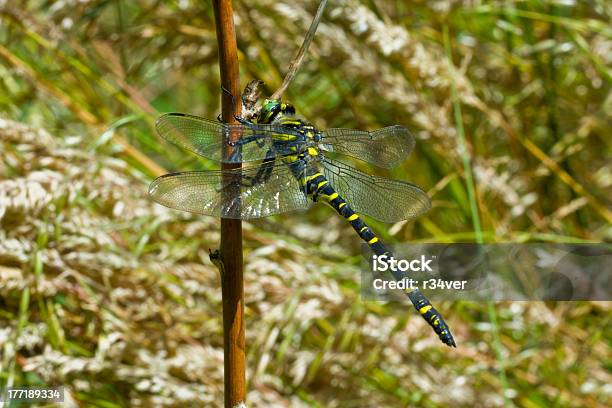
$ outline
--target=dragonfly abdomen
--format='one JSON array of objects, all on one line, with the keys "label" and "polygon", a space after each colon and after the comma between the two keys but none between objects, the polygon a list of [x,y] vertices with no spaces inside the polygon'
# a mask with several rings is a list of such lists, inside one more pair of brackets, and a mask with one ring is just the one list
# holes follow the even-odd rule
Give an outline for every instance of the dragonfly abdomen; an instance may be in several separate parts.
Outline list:
[{"label": "dragonfly abdomen", "polygon": [[[333,208],[348,221],[363,241],[365,241],[376,255],[386,255],[391,258],[393,255],[380,240],[372,230],[339,194],[334,189],[326,178],[320,172],[305,178],[306,184],[306,190],[313,200],[325,202]],[[418,312],[433,329],[436,333],[442,342],[449,346],[456,347],[456,344],[448,326],[441,315],[431,304],[424,294],[418,289],[414,290],[406,290],[405,292]],[[407,277],[405,273],[398,270],[393,273],[395,279],[400,280]]]},{"label": "dragonfly abdomen", "polygon": [[366,225],[363,220],[334,189],[322,173],[317,173],[307,178],[307,190],[314,201],[321,201],[326,203],[336,210],[342,216],[347,219],[353,228],[358,234],[370,247],[375,254],[380,255],[389,253],[384,245],[374,233],[370,227]]}]

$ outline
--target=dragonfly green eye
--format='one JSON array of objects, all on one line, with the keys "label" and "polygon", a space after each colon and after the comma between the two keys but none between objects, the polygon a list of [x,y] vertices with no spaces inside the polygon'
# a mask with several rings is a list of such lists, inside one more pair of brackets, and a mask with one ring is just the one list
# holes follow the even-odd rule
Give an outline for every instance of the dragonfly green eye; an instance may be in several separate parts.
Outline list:
[{"label": "dragonfly green eye", "polygon": [[271,123],[278,114],[282,113],[286,115],[290,115],[295,113],[295,109],[294,106],[288,103],[281,102],[280,100],[272,100],[266,99],[263,104],[258,121],[258,123]]}]

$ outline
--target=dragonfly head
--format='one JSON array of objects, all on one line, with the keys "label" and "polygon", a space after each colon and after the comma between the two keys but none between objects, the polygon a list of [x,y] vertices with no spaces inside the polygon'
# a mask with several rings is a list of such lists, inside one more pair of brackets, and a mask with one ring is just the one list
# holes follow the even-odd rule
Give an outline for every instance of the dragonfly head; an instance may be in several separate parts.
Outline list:
[{"label": "dragonfly head", "polygon": [[279,113],[281,113],[284,115],[291,115],[295,114],[295,108],[292,104],[288,103],[281,102],[280,100],[274,100],[266,99],[263,104],[257,123],[261,123],[266,124],[272,123]]}]

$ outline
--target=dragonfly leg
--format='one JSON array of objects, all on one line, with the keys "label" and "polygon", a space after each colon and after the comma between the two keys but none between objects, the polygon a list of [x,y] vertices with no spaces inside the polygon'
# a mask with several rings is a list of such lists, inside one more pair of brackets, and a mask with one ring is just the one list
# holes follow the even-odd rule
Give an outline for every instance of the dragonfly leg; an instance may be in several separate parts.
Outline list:
[{"label": "dragonfly leg", "polygon": [[236,99],[234,95],[226,88],[222,85],[221,84],[221,88],[222,92],[230,96],[232,101],[232,111],[236,110],[235,109],[235,99]]},{"label": "dragonfly leg", "polygon": [[249,177],[243,176],[241,183],[242,186],[247,187],[252,187],[266,182],[270,179],[274,165],[276,157],[272,149],[269,149],[266,154],[266,156],[262,162],[255,176]]},{"label": "dragonfly leg", "polygon": [[229,142],[230,146],[241,146],[250,143],[254,141],[258,141],[260,139],[264,137],[264,135],[253,135],[241,138],[235,142]]},{"label": "dragonfly leg", "polygon": [[258,129],[258,128],[257,124],[255,124],[239,116],[235,115],[234,118],[242,125],[251,129]]},{"label": "dragonfly leg", "polygon": [[[254,125],[254,124],[238,115],[234,115],[234,119],[243,125]],[[224,93],[226,93],[230,95],[232,99],[232,105],[234,108],[235,104],[235,98],[225,87],[221,86],[222,89]],[[221,117],[221,113],[217,116],[217,120],[220,122],[225,123]]]},{"label": "dragonfly leg", "polygon": [[227,161],[234,163],[242,161],[240,157],[241,152],[240,147],[249,143],[256,142],[259,147],[263,147],[265,143],[261,140],[265,137],[261,134],[259,135],[253,135],[246,137],[240,139],[234,142],[228,142],[229,146],[236,147],[232,153]]}]

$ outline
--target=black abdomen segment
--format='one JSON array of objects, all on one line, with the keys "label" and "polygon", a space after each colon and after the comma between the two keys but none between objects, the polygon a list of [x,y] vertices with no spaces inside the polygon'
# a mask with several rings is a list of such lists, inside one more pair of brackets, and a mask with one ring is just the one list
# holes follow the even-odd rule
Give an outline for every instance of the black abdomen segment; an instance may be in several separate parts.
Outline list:
[{"label": "black abdomen segment", "polygon": [[[313,200],[326,202],[348,221],[363,241],[365,241],[376,255],[386,255],[389,257],[394,257],[391,253],[374,233],[371,229],[347,203],[333,188],[322,174],[318,173],[306,178],[306,190]],[[422,292],[418,289],[405,292],[413,304],[416,309],[432,328],[436,333],[442,342],[449,346],[456,347],[456,344],[448,326],[441,315],[431,304]],[[408,277],[406,273],[398,270],[391,272],[398,281]]]}]

